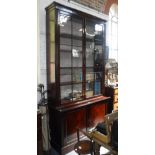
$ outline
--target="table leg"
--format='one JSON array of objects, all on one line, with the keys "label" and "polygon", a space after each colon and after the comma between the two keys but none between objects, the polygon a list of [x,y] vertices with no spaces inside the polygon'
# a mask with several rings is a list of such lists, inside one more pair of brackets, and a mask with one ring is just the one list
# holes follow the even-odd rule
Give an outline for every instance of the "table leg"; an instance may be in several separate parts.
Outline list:
[{"label": "table leg", "polygon": [[94,151],[95,155],[100,155],[100,149],[101,145],[100,145],[95,142],[94,145]]}]

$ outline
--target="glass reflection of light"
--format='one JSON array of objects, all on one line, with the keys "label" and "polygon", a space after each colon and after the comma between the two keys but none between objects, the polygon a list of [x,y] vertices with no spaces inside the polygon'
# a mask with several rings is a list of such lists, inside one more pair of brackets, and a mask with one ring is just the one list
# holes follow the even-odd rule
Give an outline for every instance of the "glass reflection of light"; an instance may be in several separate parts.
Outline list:
[{"label": "glass reflection of light", "polygon": [[97,24],[95,24],[95,31],[102,31],[102,29],[103,25],[99,24],[101,25]]},{"label": "glass reflection of light", "polygon": [[72,53],[73,57],[79,57],[79,53],[78,50],[74,49],[72,49]]},{"label": "glass reflection of light", "polygon": [[[95,32],[93,33],[88,33],[86,29],[86,35],[91,36],[89,37],[93,37],[97,34],[103,31],[104,31],[104,25],[102,24],[95,24]],[[81,29],[78,31],[82,31],[82,29]]]},{"label": "glass reflection of light", "polygon": [[64,26],[63,23],[66,23],[70,16],[66,15],[60,15],[59,18],[59,24],[60,26]]}]

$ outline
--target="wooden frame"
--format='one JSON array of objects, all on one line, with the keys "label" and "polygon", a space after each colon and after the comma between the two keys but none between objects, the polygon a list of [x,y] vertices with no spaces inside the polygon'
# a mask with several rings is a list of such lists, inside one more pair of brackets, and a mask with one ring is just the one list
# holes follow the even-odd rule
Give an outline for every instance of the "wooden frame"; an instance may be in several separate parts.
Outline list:
[{"label": "wooden frame", "polygon": [[[109,101],[109,97],[104,96],[104,76],[105,72],[104,67],[104,59],[103,48],[105,51],[105,29],[102,33],[102,54],[100,55],[102,59],[101,64],[101,71],[100,71],[102,75],[100,89],[101,87],[101,94],[87,98],[86,97],[86,40],[87,42],[86,33],[86,19],[91,20],[92,23],[101,23],[105,26],[105,21],[98,19],[95,17],[79,11],[77,10],[68,8],[61,5],[55,2],[50,5],[50,6],[46,8],[46,14],[47,44],[47,87],[49,91],[48,94],[48,99],[49,115],[50,119],[49,121],[51,140],[51,144],[60,154],[64,154],[69,151],[72,150],[77,138],[76,135],[76,128],[84,129],[86,131],[95,126],[96,126],[99,121],[103,121],[104,117],[107,113],[107,105]],[[73,81],[73,66],[71,66],[71,79],[70,83],[61,83],[60,78],[60,72],[61,68],[60,63],[60,55],[61,51],[60,46],[61,43],[59,38],[63,35],[60,32],[60,25],[58,24],[59,16],[60,11],[66,11],[70,14],[71,18],[71,36],[68,35],[67,37],[71,37],[71,48],[73,45],[73,39],[74,35],[72,35],[73,28],[72,21],[75,17],[79,17],[81,21],[82,31],[82,47],[81,45],[82,53],[82,62],[81,66],[82,74],[82,81],[78,82]],[[61,96],[61,86],[66,86],[64,85],[70,84],[72,88],[72,93],[74,84],[82,84],[82,99],[73,101],[73,95],[71,102],[62,103]],[[50,67],[50,56],[51,52],[50,37],[51,33],[50,28],[50,12],[55,10],[55,33],[55,49],[55,81],[53,82],[50,81],[50,75],[53,74]],[[71,55],[71,63],[72,65],[73,59]],[[93,62],[95,58],[93,55]],[[72,50],[70,54],[72,55]],[[94,71],[94,65],[93,69]]]}]

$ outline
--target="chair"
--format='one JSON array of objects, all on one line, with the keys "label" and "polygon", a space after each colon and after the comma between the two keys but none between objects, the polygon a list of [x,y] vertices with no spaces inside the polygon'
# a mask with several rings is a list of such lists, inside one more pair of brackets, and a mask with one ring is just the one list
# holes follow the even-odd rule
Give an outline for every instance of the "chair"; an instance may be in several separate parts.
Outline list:
[{"label": "chair", "polygon": [[85,132],[79,129],[77,129],[77,136],[78,142],[76,143],[74,147],[74,151],[80,155],[85,154],[89,154],[93,155],[93,142],[90,140],[85,139],[81,140],[80,141],[80,137],[79,132],[81,132],[89,138],[90,138],[88,134]]},{"label": "chair", "polygon": [[94,148],[95,150],[96,153],[98,151],[100,147],[97,146],[102,146],[106,148],[111,152],[109,153],[116,154],[117,154],[117,149],[116,151],[112,145],[111,136],[112,138],[112,126],[114,121],[117,120],[118,120],[118,111],[116,111],[110,114],[108,114],[103,118],[105,118],[106,134],[106,135],[99,132],[100,131],[95,130],[90,133],[93,141],[94,141],[96,145],[95,147],[97,148]]}]

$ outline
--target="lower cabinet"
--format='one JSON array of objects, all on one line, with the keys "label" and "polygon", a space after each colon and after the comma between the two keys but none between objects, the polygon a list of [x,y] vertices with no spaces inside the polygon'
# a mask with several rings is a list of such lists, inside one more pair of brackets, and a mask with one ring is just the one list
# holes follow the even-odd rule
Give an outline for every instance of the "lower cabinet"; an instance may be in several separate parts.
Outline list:
[{"label": "lower cabinet", "polygon": [[96,126],[99,122],[103,122],[103,118],[106,114],[107,113],[107,109],[106,106],[108,105],[101,103],[97,104],[95,104],[88,107],[87,110],[88,119],[87,120],[87,129],[90,129]]},{"label": "lower cabinet", "polygon": [[77,128],[79,128],[85,130],[86,130],[86,109],[84,108],[80,109],[78,109],[74,111],[71,111],[65,114],[64,117],[63,121],[64,123],[64,145],[67,145],[75,141],[77,137],[76,130],[77,132]]},{"label": "lower cabinet", "polygon": [[96,101],[85,103],[81,105],[62,108],[50,107],[49,105],[50,124],[50,128],[51,134],[50,132],[51,138],[51,144],[54,149],[61,155],[63,155],[71,151],[77,141],[77,128],[79,128],[85,131],[90,129],[96,126],[97,124],[98,123],[103,121],[104,116],[107,112],[107,106],[109,99],[110,98],[106,98],[106,99],[98,101],[99,100]]}]

